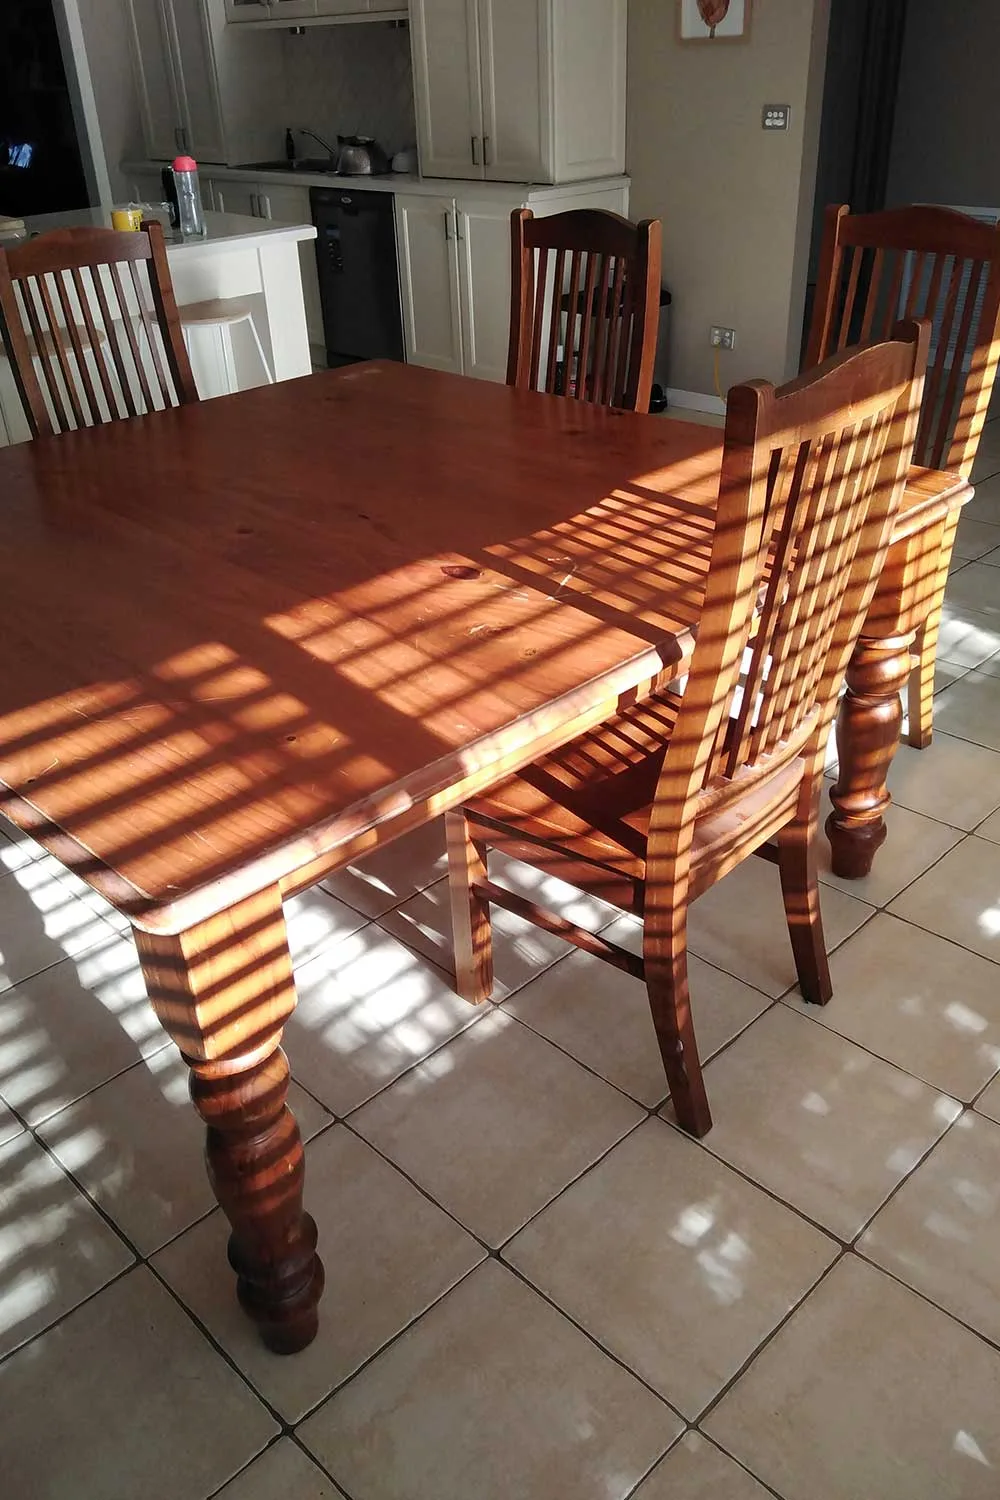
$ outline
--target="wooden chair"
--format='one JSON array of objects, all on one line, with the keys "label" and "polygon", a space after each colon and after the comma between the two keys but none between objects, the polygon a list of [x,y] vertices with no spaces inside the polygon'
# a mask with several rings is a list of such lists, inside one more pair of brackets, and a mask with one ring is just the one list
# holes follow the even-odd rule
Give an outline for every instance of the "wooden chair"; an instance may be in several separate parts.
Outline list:
[{"label": "wooden chair", "polygon": [[48,435],[198,399],[174,297],[161,226],[154,221],[136,233],[89,227],[58,230],[0,251],[0,330],[32,436]]},{"label": "wooden chair", "polygon": [[507,384],[617,407],[648,411],[658,327],[661,265],[661,230],[659,221],[644,221],[636,225],[616,214],[599,210],[576,210],[536,219],[530,209],[519,209],[512,214],[512,292]]},{"label": "wooden chair", "polygon": [[[1000,229],[940,206],[911,206],[873,214],[851,215],[846,204],[827,208],[816,297],[805,361],[807,369],[847,346],[885,335],[898,317],[931,319],[933,326],[929,367],[914,460],[918,466],[970,475],[989,407],[1000,353]],[[957,519],[956,512],[927,563],[926,612],[915,639],[909,690],[909,744],[922,749],[931,741],[936,650]]]},{"label": "wooden chair", "polygon": [[[666,689],[618,711],[608,722],[531,764],[464,808],[446,814],[458,991],[473,1003],[488,998],[492,987],[491,904],[507,908],[644,981],[674,1106],[681,1126],[700,1137],[711,1125],[689,1005],[686,940],[688,905],[751,853],[766,852],[777,861],[799,984],[807,1001],[824,1004],[832,992],[820,917],[816,844],[826,742],[845,670],[878,577],[911,459],[929,330],[913,323],[901,326],[896,340],[837,358],[779,391],[761,381],[730,391],[713,550],[695,648],[683,696]],[[642,958],[494,884],[488,876],[488,848],[500,849],[644,919]]]}]

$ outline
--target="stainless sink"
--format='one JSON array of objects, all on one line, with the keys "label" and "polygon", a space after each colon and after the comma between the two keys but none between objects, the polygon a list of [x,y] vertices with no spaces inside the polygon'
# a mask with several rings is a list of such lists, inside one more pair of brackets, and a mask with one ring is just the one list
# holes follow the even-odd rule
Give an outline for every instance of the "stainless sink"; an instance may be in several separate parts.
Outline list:
[{"label": "stainless sink", "polygon": [[337,175],[337,161],[331,157],[323,158],[304,158],[290,161],[286,159],[240,164],[237,170],[249,170],[261,172],[281,172]]}]

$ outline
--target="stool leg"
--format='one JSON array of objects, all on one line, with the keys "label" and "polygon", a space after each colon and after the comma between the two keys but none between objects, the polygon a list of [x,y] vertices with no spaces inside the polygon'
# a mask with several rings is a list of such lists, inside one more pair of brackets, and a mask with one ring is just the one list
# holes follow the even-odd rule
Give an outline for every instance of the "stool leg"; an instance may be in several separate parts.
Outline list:
[{"label": "stool leg", "polygon": [[267,379],[267,383],[271,384],[275,382],[258,333],[253,316],[251,315],[248,320],[255,344]]},{"label": "stool leg", "polygon": [[222,358],[226,376],[227,393],[235,393],[239,390],[235,362],[231,326],[224,324],[219,326]]}]

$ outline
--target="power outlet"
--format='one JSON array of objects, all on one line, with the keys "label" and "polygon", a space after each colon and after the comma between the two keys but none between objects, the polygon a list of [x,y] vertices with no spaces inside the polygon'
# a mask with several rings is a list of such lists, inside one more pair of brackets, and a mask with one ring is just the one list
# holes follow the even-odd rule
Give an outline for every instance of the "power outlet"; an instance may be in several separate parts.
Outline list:
[{"label": "power outlet", "polygon": [[732,351],[736,346],[736,332],[733,328],[712,325],[710,329],[710,345],[714,348]]}]

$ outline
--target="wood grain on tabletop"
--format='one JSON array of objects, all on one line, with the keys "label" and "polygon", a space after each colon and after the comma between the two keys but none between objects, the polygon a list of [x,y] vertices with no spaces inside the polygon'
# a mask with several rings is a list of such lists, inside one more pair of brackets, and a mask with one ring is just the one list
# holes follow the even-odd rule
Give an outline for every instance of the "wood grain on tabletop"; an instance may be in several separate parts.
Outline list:
[{"label": "wood grain on tabletop", "polygon": [[566,402],[395,364],[368,364],[0,451],[6,541],[0,559],[8,631],[0,679],[0,780],[13,792],[6,811],[131,915],[167,925],[161,908],[266,856],[268,881],[331,849],[380,811],[402,809],[561,723],[682,656],[703,597],[718,471],[719,434],[710,429]]}]

